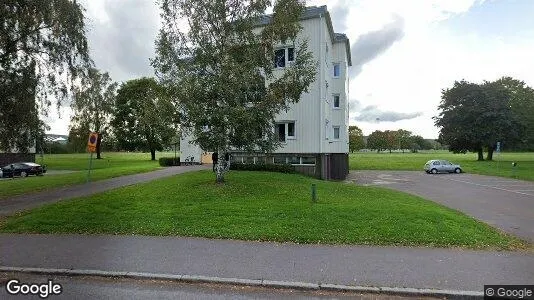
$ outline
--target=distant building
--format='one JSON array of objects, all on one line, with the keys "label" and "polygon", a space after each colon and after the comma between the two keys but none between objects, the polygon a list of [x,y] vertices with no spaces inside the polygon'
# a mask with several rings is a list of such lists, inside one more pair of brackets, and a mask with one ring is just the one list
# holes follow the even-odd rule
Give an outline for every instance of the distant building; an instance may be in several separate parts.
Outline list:
[{"label": "distant building", "polygon": [[[349,111],[348,102],[349,84],[348,69],[351,65],[350,43],[346,35],[334,32],[330,15],[325,6],[317,7],[307,7],[301,19],[303,29],[300,34],[299,38],[307,38],[309,48],[318,64],[317,76],[315,82],[310,85],[309,92],[302,95],[299,102],[291,105],[290,110],[277,115],[275,128],[282,146],[272,153],[267,155],[233,151],[232,158],[233,162],[254,163],[288,163],[294,165],[297,171],[324,179],[345,179],[349,169],[348,155],[349,151],[348,135]],[[191,143],[191,137],[183,133],[180,145],[182,161],[193,156],[195,161],[201,161],[203,150]],[[291,63],[297,50],[291,45],[280,45],[275,50],[277,68],[283,68]],[[266,25],[269,20],[270,16],[265,16],[264,21]]]}]

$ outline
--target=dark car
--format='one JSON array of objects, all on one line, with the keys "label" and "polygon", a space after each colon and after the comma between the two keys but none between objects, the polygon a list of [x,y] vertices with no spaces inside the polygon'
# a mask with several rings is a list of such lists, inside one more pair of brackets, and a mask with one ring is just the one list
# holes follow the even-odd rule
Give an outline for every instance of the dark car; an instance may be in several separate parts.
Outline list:
[{"label": "dark car", "polygon": [[26,177],[30,175],[36,175],[38,176],[46,173],[46,166],[42,166],[38,164],[30,162],[21,162],[19,163],[14,163],[0,168],[2,172],[1,173],[1,177],[8,177],[13,178],[11,177],[17,176]]}]

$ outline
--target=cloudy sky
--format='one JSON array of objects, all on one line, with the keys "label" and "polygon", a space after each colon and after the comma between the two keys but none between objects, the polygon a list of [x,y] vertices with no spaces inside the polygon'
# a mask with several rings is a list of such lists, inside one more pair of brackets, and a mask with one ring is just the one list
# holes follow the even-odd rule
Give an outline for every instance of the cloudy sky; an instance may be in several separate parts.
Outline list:
[{"label": "cloudy sky", "polygon": [[[455,80],[465,79],[471,81],[493,80],[502,76],[513,76],[534,87],[534,1],[528,0],[336,0],[309,0],[307,5],[327,5],[331,14],[335,32],[345,32],[350,39],[353,65],[350,71],[351,124],[359,125],[366,135],[377,129],[407,129],[426,138],[436,138],[439,130],[434,127],[432,117],[436,115],[442,89],[452,86]],[[87,13],[91,54],[98,68],[109,72],[114,80],[122,81],[143,76],[152,76],[153,72],[148,59],[154,56],[154,42],[159,26],[159,10],[153,0],[83,0]],[[64,107],[61,120],[53,113],[48,120],[52,133],[67,134],[69,109]]]}]

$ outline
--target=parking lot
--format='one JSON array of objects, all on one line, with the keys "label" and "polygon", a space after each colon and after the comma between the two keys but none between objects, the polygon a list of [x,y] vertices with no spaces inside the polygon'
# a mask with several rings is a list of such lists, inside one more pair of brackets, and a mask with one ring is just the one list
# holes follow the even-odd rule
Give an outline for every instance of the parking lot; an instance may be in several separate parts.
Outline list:
[{"label": "parking lot", "polygon": [[487,223],[526,240],[534,241],[534,182],[504,178],[469,174],[443,174],[429,175],[422,171],[350,171],[349,180],[359,185],[374,185],[381,186],[417,195],[463,212]]}]

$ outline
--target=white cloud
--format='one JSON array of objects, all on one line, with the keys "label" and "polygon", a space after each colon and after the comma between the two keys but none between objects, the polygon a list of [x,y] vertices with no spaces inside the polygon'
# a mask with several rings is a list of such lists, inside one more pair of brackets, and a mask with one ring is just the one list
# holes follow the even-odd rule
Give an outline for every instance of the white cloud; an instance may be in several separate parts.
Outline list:
[{"label": "white cloud", "polygon": [[[433,125],[432,117],[436,115],[442,89],[452,86],[453,81],[463,79],[473,81],[492,80],[505,75],[509,75],[525,81],[534,87],[534,61],[531,57],[534,52],[534,44],[531,38],[511,37],[482,37],[467,31],[458,32],[447,27],[447,20],[466,13],[476,5],[480,5],[485,1],[477,0],[364,0],[360,1],[342,0],[309,0],[306,5],[327,5],[333,17],[333,25],[336,32],[344,29],[352,44],[369,32],[378,31],[402,18],[402,38],[398,38],[392,43],[385,43],[388,47],[380,54],[365,63],[360,74],[350,82],[350,99],[358,99],[359,110],[372,106],[379,112],[393,112],[410,116],[419,112],[423,115],[412,119],[395,122],[357,122],[353,120],[357,113],[351,115],[352,123],[357,124],[367,134],[377,129],[405,129],[429,138],[437,136],[438,130]],[[98,35],[102,35],[103,44],[94,44],[94,37],[90,48],[95,49],[94,58],[99,68],[109,71],[116,80],[125,80],[149,72],[148,58],[153,51],[153,42],[159,21],[157,6],[152,1],[85,0],[88,15]],[[141,49],[141,57],[137,60],[132,57],[113,54],[114,43],[121,43]],[[62,121],[53,120],[58,133],[66,133],[69,118],[64,116]],[[112,38],[124,29],[129,30],[130,42]],[[136,3],[143,8],[132,8],[132,14],[125,11],[130,3]],[[114,13],[120,13],[124,26],[117,22],[113,23]],[[521,35],[533,37],[531,29],[527,29]],[[140,27],[138,31],[144,34],[142,38],[135,35],[136,26]]]}]

